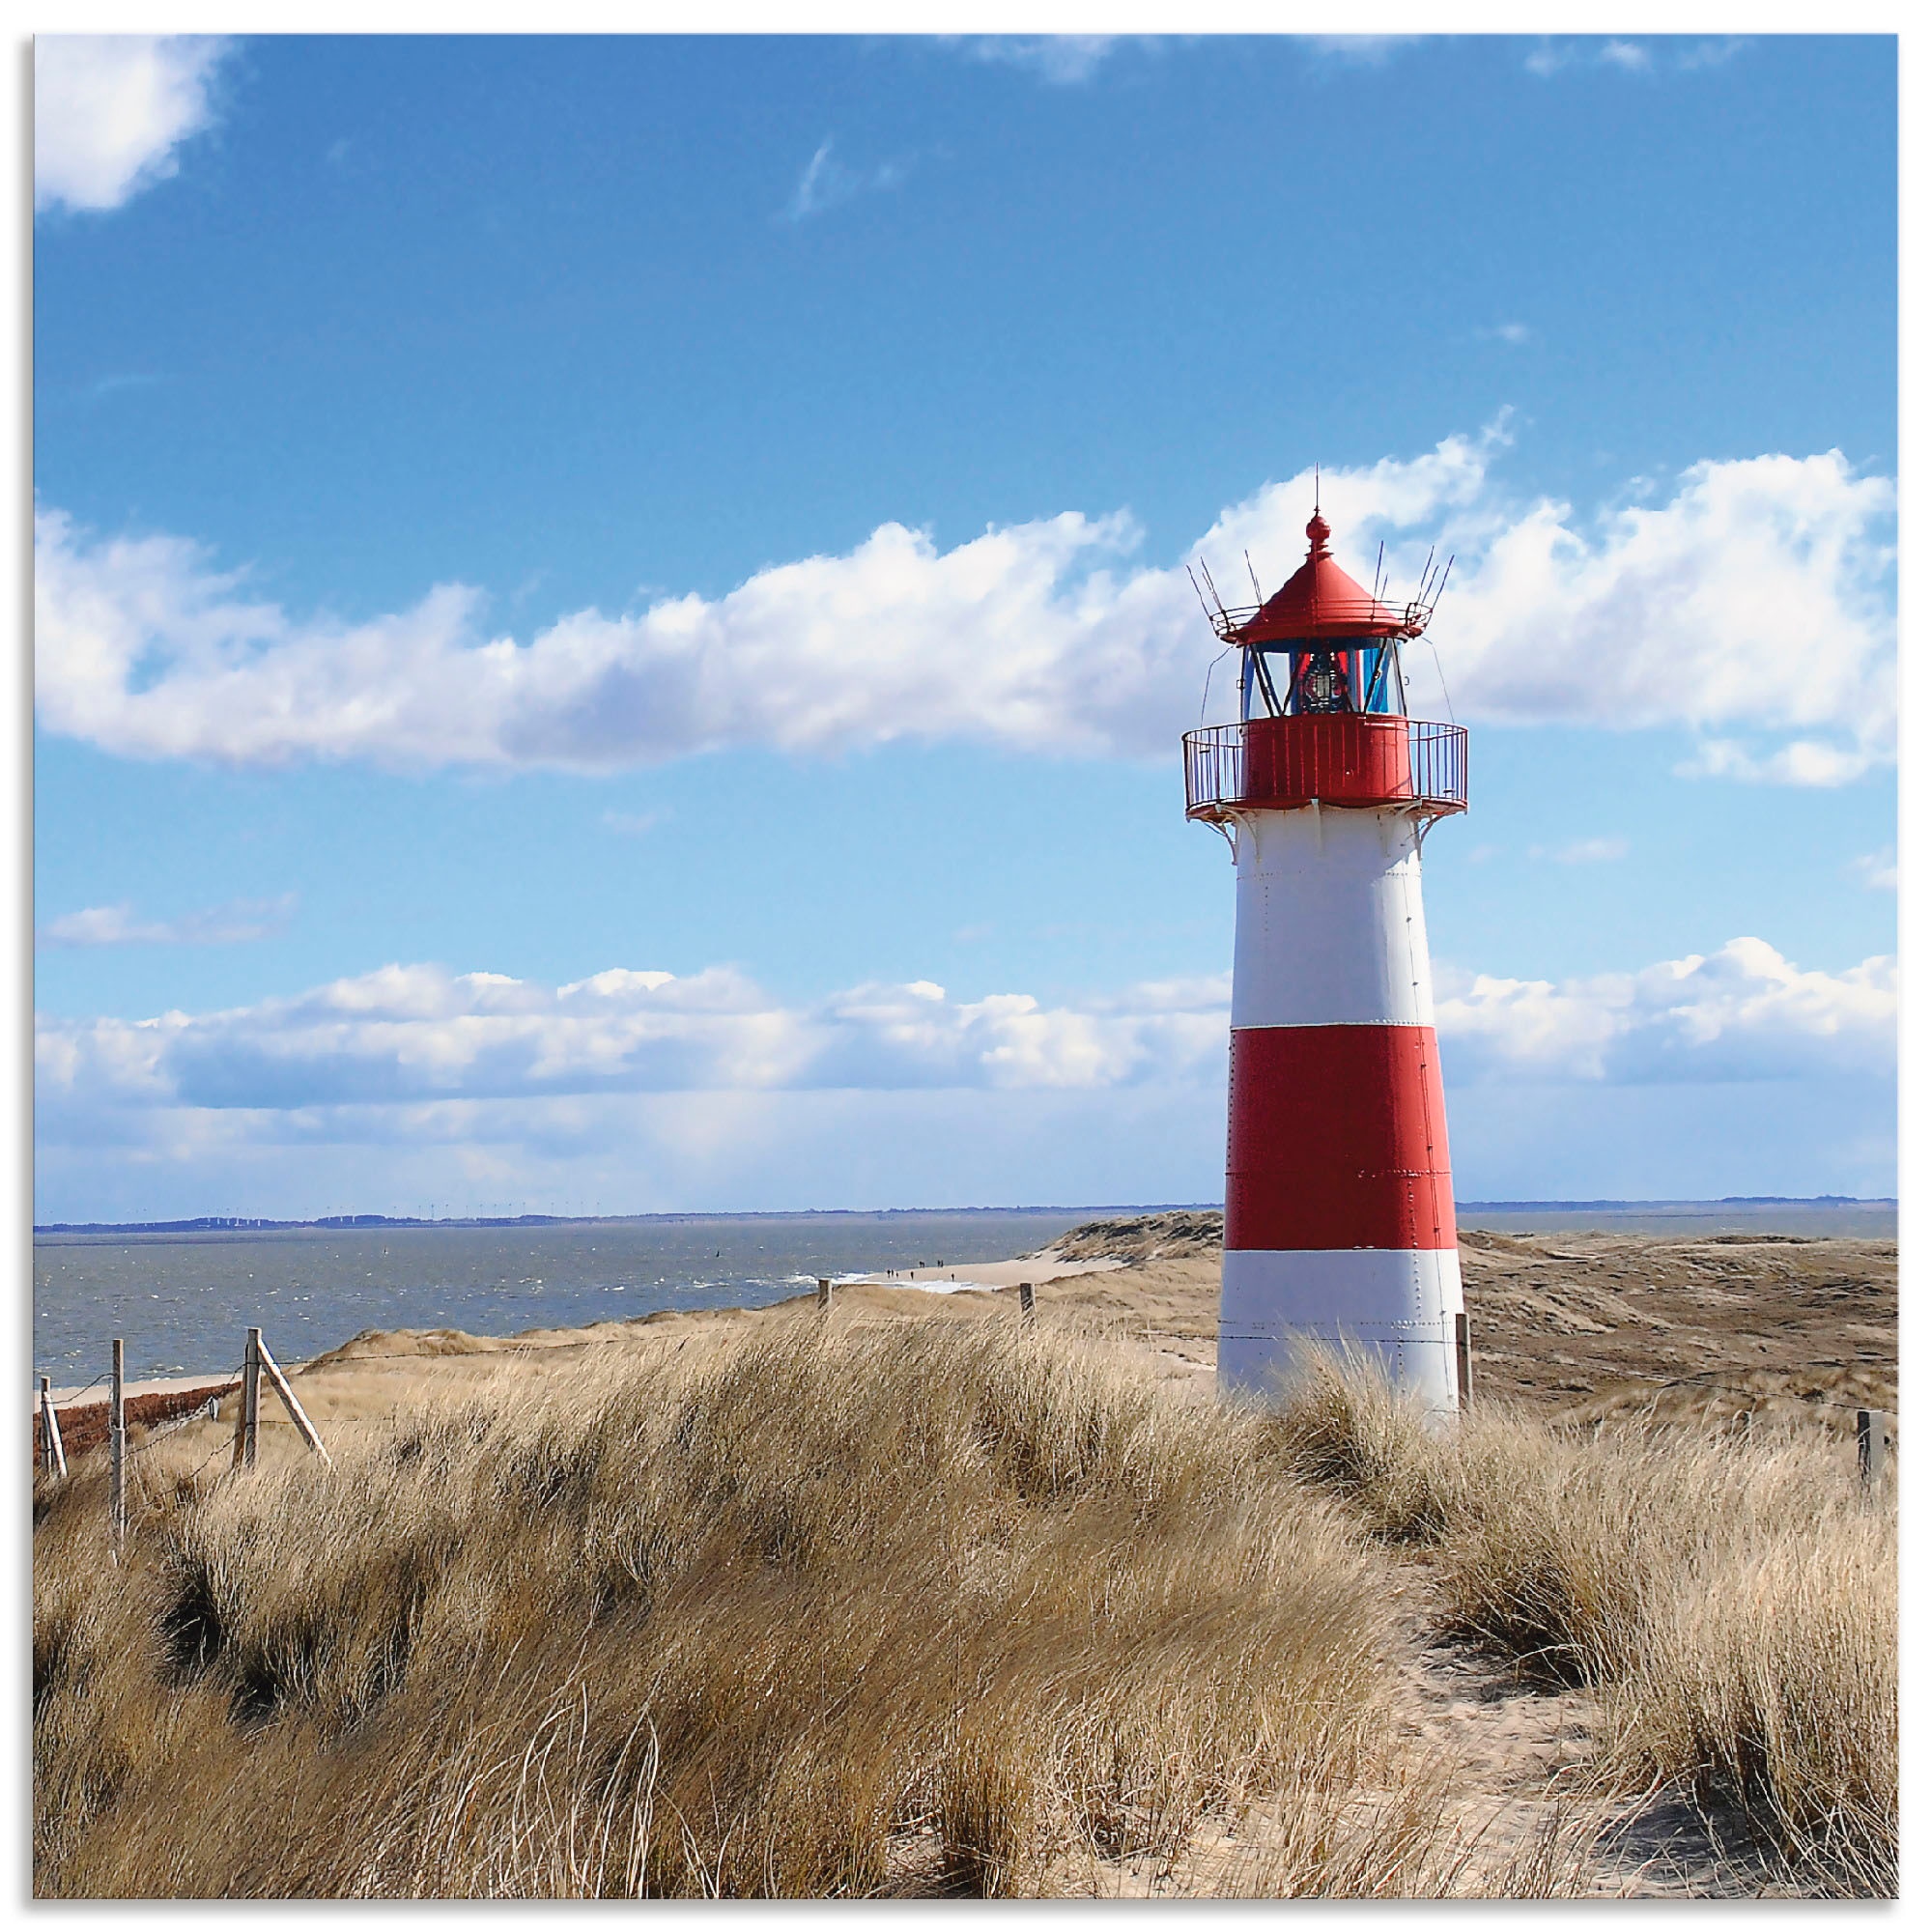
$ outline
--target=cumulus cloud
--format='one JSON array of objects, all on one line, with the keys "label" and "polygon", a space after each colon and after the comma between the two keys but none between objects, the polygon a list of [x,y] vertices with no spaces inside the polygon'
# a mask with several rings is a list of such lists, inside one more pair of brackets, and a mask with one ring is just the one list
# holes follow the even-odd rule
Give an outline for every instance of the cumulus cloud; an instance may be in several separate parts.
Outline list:
[{"label": "cumulus cloud", "polygon": [[[197,1015],[175,1010],[140,1021],[42,1017],[37,1023],[37,1098],[43,1135],[96,1134],[104,1117],[154,1111],[297,1113],[376,1107],[433,1122],[454,1106],[621,1094],[942,1091],[1109,1093],[1154,1084],[1216,1088],[1223,1076],[1230,982],[1227,974],[1176,978],[1056,1007],[1016,991],[959,1001],[932,980],[863,983],[805,1005],[785,1005],[728,966],[686,976],[617,968],[556,988],[484,971],[458,975],[433,965],[390,966],[289,998]],[[1888,1073],[1895,1048],[1896,965],[1881,957],[1837,974],[1799,968],[1763,941],[1741,937],[1715,952],[1560,984],[1443,971],[1437,1017],[1450,1075],[1460,1081],[1519,1077],[1633,1084]]]},{"label": "cumulus cloud", "polygon": [[[1767,729],[1835,730],[1839,781],[1890,750],[1895,723],[1890,535],[1895,495],[1889,479],[1860,476],[1834,452],[1804,459],[1778,455],[1692,466],[1662,503],[1632,502],[1578,521],[1567,504],[1547,500],[1497,520],[1434,629],[1458,695],[1475,714],[1526,723],[1548,717],[1634,725],[1678,723],[1704,729],[1734,722]],[[1776,776],[1802,782],[1824,763],[1793,743]]]},{"label": "cumulus cloud", "polygon": [[[138,1218],[203,1212],[417,1211],[426,1201],[666,1208],[1210,1199],[1218,1193],[1229,982],[1225,973],[1152,982],[1057,1006],[1016,992],[959,1000],[932,980],[859,985],[806,1004],[781,1002],[727,967],[683,976],[617,968],[562,987],[428,966],[392,966],[286,999],[213,1013],[37,1021],[36,1149],[43,1219]],[[1440,971],[1438,1015],[1464,1198],[1534,1194],[1890,1191],[1895,969],[1885,959],[1836,974],[1798,967],[1759,940],[1740,938],[1713,954],[1561,983]]]},{"label": "cumulus cloud", "polygon": [[557,988],[489,973],[453,975],[437,966],[391,966],[288,999],[201,1015],[173,1011],[144,1021],[43,1019],[36,1039],[42,1108],[79,1106],[283,1109],[369,1104],[391,1105],[636,1092],[713,1092],[826,1089],[1105,1089],[1218,1066],[1227,1026],[1228,979],[1164,982],[1080,1007],[1044,1008],[1034,996],[1009,992],[960,1003],[932,981],[860,984],[804,1007],[784,1007],[729,967],[685,976],[616,968]]},{"label": "cumulus cloud", "polygon": [[1708,955],[1692,954],[1632,973],[1600,975],[1558,983],[1442,970],[1438,975],[1436,1022],[1450,1077],[1468,1080],[1528,1075],[1631,1084],[1774,1079],[1810,1075],[1889,1077],[1896,1061],[1897,968],[1893,958],[1877,956],[1838,974],[1800,968],[1761,939],[1743,937]]},{"label": "cumulus cloud", "polygon": [[[491,630],[476,588],[439,584],[411,609],[355,624],[288,612],[185,538],[96,534],[54,507],[36,511],[36,704],[43,727],[117,753],[257,765],[357,757],[403,769],[452,765],[612,770],[736,745],[829,755],[901,739],[953,739],[1070,755],[1165,757],[1201,711],[1204,674],[1218,652],[1179,563],[1147,564],[1131,515],[1065,512],[941,549],[928,534],[887,523],[849,552],[769,567],[720,598],[667,597],[638,614],[568,613],[525,641]],[[1708,462],[1594,512],[1512,493],[1499,469],[1509,440],[1501,423],[1414,457],[1322,472],[1322,499],[1344,561],[1366,580],[1382,542],[1393,584],[1413,583],[1431,545],[1459,558],[1428,645],[1409,650],[1413,710],[1450,701],[1463,722],[1691,727],[1703,740],[1694,770],[1781,782],[1838,783],[1890,755],[1894,732],[1892,483],[1858,473],[1838,452]],[[1224,511],[1195,546],[1224,586],[1245,582],[1244,552],[1275,583],[1301,561],[1313,472],[1266,486]]]},{"label": "cumulus cloud", "polygon": [[117,35],[40,35],[35,38],[34,157],[36,209],[112,210],[176,171],[179,146],[210,125],[213,117],[215,80],[231,43],[213,37]]},{"label": "cumulus cloud", "polygon": [[292,893],[272,899],[239,899],[214,907],[196,910],[167,921],[139,917],[128,902],[84,909],[57,917],[36,930],[36,944],[41,947],[96,947],[136,944],[225,944],[268,939],[286,931],[297,897]]}]

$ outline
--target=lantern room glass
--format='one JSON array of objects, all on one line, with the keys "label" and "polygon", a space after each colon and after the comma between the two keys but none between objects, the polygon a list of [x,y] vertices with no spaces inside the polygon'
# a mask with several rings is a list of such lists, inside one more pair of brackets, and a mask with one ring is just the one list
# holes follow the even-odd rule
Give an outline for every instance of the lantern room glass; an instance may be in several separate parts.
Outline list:
[{"label": "lantern room glass", "polygon": [[1397,645],[1393,639],[1287,639],[1242,648],[1241,713],[1242,720],[1289,715],[1348,713],[1406,716]]}]

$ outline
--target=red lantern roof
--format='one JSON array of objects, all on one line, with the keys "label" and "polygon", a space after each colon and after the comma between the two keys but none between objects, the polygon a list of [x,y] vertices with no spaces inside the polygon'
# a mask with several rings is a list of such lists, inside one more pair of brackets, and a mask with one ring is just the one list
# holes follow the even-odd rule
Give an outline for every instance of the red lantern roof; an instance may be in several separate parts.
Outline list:
[{"label": "red lantern roof", "polygon": [[1419,634],[1427,617],[1395,611],[1376,599],[1336,562],[1327,549],[1331,528],[1318,510],[1305,528],[1311,544],[1308,559],[1270,599],[1231,633],[1234,639],[1248,645],[1310,638],[1343,638],[1411,637]]}]

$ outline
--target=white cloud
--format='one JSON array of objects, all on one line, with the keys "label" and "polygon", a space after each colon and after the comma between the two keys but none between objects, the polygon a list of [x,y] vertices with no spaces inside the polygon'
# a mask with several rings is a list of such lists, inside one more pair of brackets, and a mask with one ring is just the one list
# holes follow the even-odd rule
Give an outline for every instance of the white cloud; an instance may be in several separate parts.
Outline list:
[{"label": "white cloud", "polygon": [[1404,48],[1417,43],[1425,37],[1411,34],[1361,34],[1357,35],[1311,35],[1298,37],[1309,50],[1322,57],[1349,65],[1380,66]]},{"label": "white cloud", "polygon": [[34,157],[36,209],[111,210],[176,171],[179,146],[210,125],[214,113],[214,80],[232,43],[218,38],[125,35],[40,35],[35,38]]},{"label": "white cloud", "polygon": [[[781,1003],[727,967],[683,977],[617,968],[557,988],[497,975],[393,966],[287,999],[199,1016],[173,1010],[144,1021],[36,1019],[36,1163],[43,1219],[148,1218],[205,1212],[419,1211],[426,1202],[681,1209],[1208,1199],[1218,1194],[1229,981],[1225,973],[1127,987],[1111,996],[1049,1006],[1022,993],[957,1000],[932,980],[857,986],[806,1005]],[[1758,939],[1738,939],[1714,954],[1560,983],[1438,971],[1438,1010],[1462,1194],[1470,1199],[1536,1194],[1889,1191],[1895,970],[1882,958],[1839,974],[1799,969]]]},{"label": "white cloud", "polygon": [[1655,506],[1632,504],[1578,521],[1569,505],[1548,500],[1449,532],[1460,550],[1471,535],[1480,547],[1444,602],[1434,631],[1459,704],[1478,716],[1524,723],[1552,718],[1618,725],[1741,724],[1771,731],[1834,732],[1794,740],[1754,774],[1799,783],[1840,782],[1890,753],[1895,726],[1894,622],[1889,594],[1894,492],[1889,479],[1858,476],[1837,451],[1803,459],[1778,455],[1693,466],[1679,478],[1674,496]]},{"label": "white cloud", "polygon": [[1722,65],[1744,50],[1749,42],[1744,37],[1732,37],[1727,39],[1699,42],[1677,52],[1675,64],[1681,71],[1694,71]]},{"label": "white cloud", "polygon": [[[1582,63],[1632,73],[1652,71],[1657,64],[1657,47],[1643,43],[1614,38],[1600,42],[1545,40],[1524,58],[1525,70],[1541,78],[1548,78],[1564,70]],[[1745,38],[1706,40],[1680,46],[1673,38],[1666,43],[1671,69],[1686,73],[1708,70],[1727,63],[1748,43]]]},{"label": "white cloud", "polygon": [[221,944],[254,941],[274,937],[287,929],[297,897],[289,893],[273,899],[239,899],[167,920],[143,919],[128,903],[89,908],[57,917],[36,931],[36,944],[42,947],[95,947],[135,944]]},{"label": "white cloud", "polygon": [[258,1006],[199,1015],[171,1011],[144,1021],[41,1019],[36,1038],[43,1116],[94,1106],[282,1110],[349,1105],[402,1105],[619,1093],[863,1089],[1098,1089],[1219,1070],[1227,1019],[1227,976],[1134,988],[1091,1005],[1051,1008],[1018,992],[955,1002],[934,981],[862,984],[803,1007],[784,1007],[727,966],[690,976],[614,969],[555,988],[490,973],[453,975],[437,966],[393,966]]},{"label": "white cloud", "polygon": [[657,808],[639,812],[624,812],[609,809],[602,813],[601,822],[608,830],[626,837],[643,837],[669,818],[671,814],[668,808]]},{"label": "white cloud", "polygon": [[966,51],[976,60],[1017,67],[1053,85],[1078,85],[1089,79],[1121,43],[1120,35],[1067,35],[1023,36],[1009,35],[975,37],[962,43]]},{"label": "white cloud", "polygon": [[[1204,673],[1218,652],[1180,567],[1137,563],[1140,534],[1130,516],[1070,513],[998,529],[943,552],[927,534],[887,523],[848,553],[772,566],[721,598],[667,597],[638,614],[567,613],[525,642],[486,630],[480,591],[440,584],[410,610],[355,624],[291,614],[178,536],[97,536],[55,508],[36,513],[36,703],[43,727],[120,754],[258,765],[357,757],[403,769],[451,765],[613,770],[739,744],[827,755],[901,739],[956,739],[1067,755],[1164,757],[1200,713]],[[1695,464],[1668,495],[1579,515],[1568,502],[1516,497],[1494,471],[1508,440],[1500,425],[1415,457],[1323,472],[1322,497],[1344,560],[1366,579],[1383,540],[1393,583],[1414,582],[1429,546],[1460,554],[1433,637],[1459,719],[1485,723],[1688,726],[1709,737],[1696,770],[1797,783],[1838,783],[1892,753],[1891,482],[1859,475],[1838,452]],[[1245,582],[1244,550],[1274,583],[1299,563],[1314,479],[1306,472],[1226,508],[1196,547],[1225,587]],[[1434,711],[1436,663],[1426,644],[1408,651],[1412,709]],[[1747,754],[1719,730],[1777,740]]]},{"label": "white cloud", "polygon": [[1498,339],[1512,346],[1523,346],[1533,338],[1533,331],[1528,326],[1520,322],[1505,322],[1480,333]]},{"label": "white cloud", "polygon": [[1864,885],[1873,890],[1896,892],[1898,888],[1898,866],[1895,848],[1888,845],[1882,851],[1858,857],[1852,862],[1851,870]]},{"label": "white cloud", "polygon": [[[1545,41],[1521,62],[1526,70],[1544,81],[1581,61],[1602,68],[1617,68],[1621,73],[1643,73],[1650,69],[1650,49],[1635,41]],[[1681,66],[1692,66],[1692,62],[1681,62]]]},{"label": "white cloud", "polygon": [[830,136],[817,149],[805,169],[783,213],[784,218],[795,223],[824,212],[866,191],[892,188],[902,184],[907,170],[904,161],[890,160],[866,171],[850,168],[835,156]]},{"label": "white cloud", "polygon": [[[1691,778],[1714,777],[1751,782],[1827,788],[1848,783],[1892,755],[1888,731],[1883,740],[1855,747],[1814,739],[1796,739],[1767,753],[1755,753],[1732,738],[1714,738],[1699,743],[1693,755],[1673,767],[1676,776]],[[1880,722],[1889,726],[1891,721],[1888,713]]]},{"label": "white cloud", "polygon": [[122,372],[104,375],[88,384],[82,393],[89,403],[99,403],[115,395],[157,386],[167,379],[148,372]]},{"label": "white cloud", "polygon": [[[103,1122],[148,1111],[316,1116],[371,1107],[434,1122],[460,1104],[538,1103],[610,1094],[926,1091],[1115,1093],[1150,1085],[1217,1089],[1223,1074],[1230,980],[1224,973],[1143,984],[1056,1007],[1020,992],[956,1000],[933,980],[862,984],[798,1007],[781,1003],[728,966],[685,976],[615,968],[562,986],[417,964],[389,967],[260,1005],[196,1015],[173,1010],[146,1020],[38,1018],[36,1031],[37,1106],[43,1135],[58,1143],[107,1131]],[[1887,1074],[1895,1050],[1896,967],[1882,957],[1836,975],[1798,968],[1762,941],[1741,937],[1715,952],[1559,984],[1442,970],[1437,1020],[1452,1078],[1528,1077],[1620,1084]]]},{"label": "white cloud", "polygon": [[1438,971],[1437,1024],[1450,1075],[1460,1079],[1537,1076],[1631,1084],[1760,1080],[1808,1075],[1889,1077],[1896,1061],[1897,974],[1895,959],[1875,956],[1840,974],[1799,968],[1762,940],[1745,936],[1708,955],[1692,954],[1632,973],[1607,974],[1557,983],[1469,974],[1445,966]]},{"label": "white cloud", "polygon": [[[1621,836],[1606,836],[1575,840],[1548,854],[1561,864],[1571,865],[1613,862],[1628,856],[1629,840]],[[1530,856],[1535,857],[1544,856],[1542,847],[1532,847]]]}]

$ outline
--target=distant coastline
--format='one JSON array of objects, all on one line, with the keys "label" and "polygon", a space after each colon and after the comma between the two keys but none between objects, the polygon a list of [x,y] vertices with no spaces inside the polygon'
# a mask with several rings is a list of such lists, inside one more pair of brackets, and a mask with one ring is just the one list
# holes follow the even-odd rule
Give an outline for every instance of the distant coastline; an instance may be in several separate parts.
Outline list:
[{"label": "distant coastline", "polygon": [[[1064,1213],[1094,1217],[1216,1209],[1220,1201],[1126,1204],[1051,1204],[877,1209],[800,1209],[692,1211],[573,1216],[529,1213],[507,1216],[421,1217],[362,1214],[287,1219],[211,1215],[173,1220],[60,1222],[33,1225],[34,1235],[188,1234],[233,1232],[343,1231],[415,1228],[535,1228],[634,1224],[690,1225],[715,1221],[888,1220],[924,1215],[994,1215]],[[1828,1194],[1809,1197],[1772,1195],[1720,1197],[1714,1199],[1577,1199],[1457,1201],[1457,1213],[1550,1213],[1574,1211],[1656,1214],[1709,1214],[1713,1209],[1769,1208],[1897,1209],[1896,1197],[1855,1197]]]},{"label": "distant coastline", "polygon": [[1536,1212],[1586,1209],[1594,1211],[1660,1212],[1671,1210],[1707,1211],[1714,1208],[1769,1207],[1896,1208],[1898,1203],[1895,1197],[1853,1197],[1834,1195],[1804,1197],[1763,1195],[1690,1200],[1608,1199],[1492,1200],[1456,1202],[1457,1212],[1492,1210]]},{"label": "distant coastline", "polygon": [[34,1225],[33,1234],[185,1234],[218,1232],[355,1231],[393,1228],[463,1229],[621,1225],[693,1225],[723,1221],[799,1221],[810,1220],[886,1221],[923,1216],[1009,1216],[1018,1214],[1065,1214],[1085,1217],[1219,1208],[1220,1203],[1175,1202],[1151,1204],[1053,1204],[872,1209],[795,1209],[651,1212],[583,1216],[546,1215],[418,1217],[367,1214],[322,1217],[310,1220],[207,1216],[168,1221],[110,1222],[59,1222]]}]

